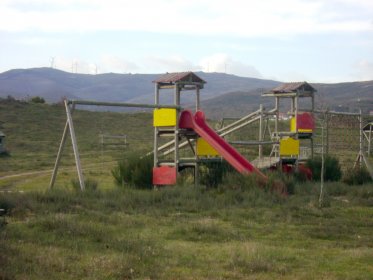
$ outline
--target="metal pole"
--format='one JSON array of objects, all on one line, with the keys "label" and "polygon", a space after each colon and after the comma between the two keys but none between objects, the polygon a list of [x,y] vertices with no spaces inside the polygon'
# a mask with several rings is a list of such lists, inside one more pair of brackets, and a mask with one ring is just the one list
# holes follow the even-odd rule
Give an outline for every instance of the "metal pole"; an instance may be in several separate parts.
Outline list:
[{"label": "metal pole", "polygon": [[[56,159],[50,182],[49,189],[52,189],[54,186],[58,171],[59,166],[63,151],[66,141],[67,137],[67,133],[69,128],[69,124],[68,120],[67,120],[65,125],[62,137]],[[72,114],[75,108],[75,105],[73,105],[71,111]]]},{"label": "metal pole", "polygon": [[84,177],[83,174],[81,166],[80,158],[74,129],[73,122],[71,114],[69,105],[66,99],[65,101],[65,105],[68,123],[69,123],[69,127],[72,143],[75,159],[77,169],[79,180],[80,186],[82,191],[84,191],[85,187]]}]

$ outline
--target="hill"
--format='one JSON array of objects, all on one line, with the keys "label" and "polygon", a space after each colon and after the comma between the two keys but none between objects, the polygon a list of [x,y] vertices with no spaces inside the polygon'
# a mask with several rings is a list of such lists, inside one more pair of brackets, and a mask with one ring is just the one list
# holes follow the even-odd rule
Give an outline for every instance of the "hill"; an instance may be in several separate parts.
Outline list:
[{"label": "hill", "polygon": [[[15,69],[0,74],[0,97],[12,96],[18,99],[26,99],[33,96],[42,96],[47,102],[54,103],[59,101],[64,97],[75,99],[84,99],[114,102],[154,103],[154,84],[151,82],[163,74],[119,74],[111,73],[94,75],[70,73],[50,68],[32,68],[30,69]],[[258,108],[261,102],[265,107],[272,108],[274,102],[269,98],[262,98],[260,94],[280,84],[278,81],[250,78],[221,73],[211,73],[197,72],[195,73],[207,82],[201,93],[202,107],[210,118],[233,117],[241,116]],[[316,97],[316,104],[336,110],[353,111],[360,107],[366,112],[373,110],[373,81],[360,82],[325,84],[318,83],[312,84],[318,91]],[[172,103],[174,97],[168,92],[161,92],[161,103]],[[182,105],[194,103],[194,94],[182,94]]]},{"label": "hill", "polygon": [[[373,110],[373,81],[367,81],[363,82],[358,82],[331,84],[311,84],[317,90],[315,99],[316,107],[319,108],[325,108],[327,107],[332,110],[341,111],[348,111],[353,112],[361,108],[364,113],[367,113]],[[208,116],[212,118],[231,117],[237,117],[242,116],[259,108],[259,104],[263,104],[267,109],[274,108],[274,99],[267,97],[264,98],[260,95],[267,89],[259,88],[251,90],[239,91],[226,93],[210,99],[203,101],[201,105]]]},{"label": "hill", "polygon": [[[44,98],[49,102],[57,102],[64,97],[79,99],[85,99],[105,101],[137,102],[152,103],[154,100],[154,84],[151,82],[163,74],[116,74],[112,73],[93,75],[70,73],[55,69],[49,68],[35,68],[31,69],[21,69],[11,70],[0,74],[0,97],[5,97],[11,95],[16,98],[25,98],[33,96],[40,96]],[[209,73],[197,72],[196,74],[206,81],[207,83],[201,95],[202,100],[218,96],[227,92],[242,90],[249,90],[255,88],[272,88],[280,83],[275,81],[240,77],[233,75],[218,73]],[[187,103],[192,102],[194,96],[190,95],[183,95],[182,102]],[[173,99],[172,95],[163,95],[161,97],[163,102],[171,102]]]}]

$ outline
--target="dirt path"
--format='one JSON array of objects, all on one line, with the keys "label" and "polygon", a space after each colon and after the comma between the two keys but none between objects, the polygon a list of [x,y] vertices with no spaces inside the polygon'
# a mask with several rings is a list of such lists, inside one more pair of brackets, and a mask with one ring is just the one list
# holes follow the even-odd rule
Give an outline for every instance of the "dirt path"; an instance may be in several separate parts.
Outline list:
[{"label": "dirt path", "polygon": [[0,180],[2,180],[14,178],[25,176],[35,175],[39,175],[48,173],[52,173],[53,170],[52,169],[50,170],[37,171],[21,173],[9,175],[4,176],[0,177]]}]

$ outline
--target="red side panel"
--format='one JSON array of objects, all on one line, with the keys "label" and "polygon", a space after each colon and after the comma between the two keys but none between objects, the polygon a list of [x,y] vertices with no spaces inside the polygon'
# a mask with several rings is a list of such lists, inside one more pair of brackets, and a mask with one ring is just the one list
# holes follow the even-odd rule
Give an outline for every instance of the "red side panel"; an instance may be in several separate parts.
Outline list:
[{"label": "red side panel", "polygon": [[257,174],[262,178],[267,179],[267,177],[263,174],[255,167],[248,161],[229,144],[213,130],[209,127],[205,121],[205,117],[203,111],[197,111],[193,118],[192,112],[186,110],[181,113],[179,126],[182,128],[192,128],[203,138],[225,159],[240,173],[249,173],[253,172]]},{"label": "red side panel", "polygon": [[163,166],[159,167],[154,167],[153,170],[153,185],[172,185],[176,184],[176,168],[174,167]]},{"label": "red side panel", "polygon": [[309,113],[305,113],[301,114],[298,114],[297,117],[297,126],[298,130],[314,130],[315,127],[314,120],[313,116]]}]

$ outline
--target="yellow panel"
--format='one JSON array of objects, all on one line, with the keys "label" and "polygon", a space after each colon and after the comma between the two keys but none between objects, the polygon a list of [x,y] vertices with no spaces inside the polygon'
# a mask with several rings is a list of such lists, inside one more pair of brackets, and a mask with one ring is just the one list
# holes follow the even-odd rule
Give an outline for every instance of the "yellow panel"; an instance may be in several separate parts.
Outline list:
[{"label": "yellow panel", "polygon": [[[294,117],[292,117],[290,121],[290,131],[292,132],[296,132],[296,118]],[[298,132],[301,133],[311,133],[314,131],[311,129],[298,129]]]},{"label": "yellow panel", "polygon": [[153,115],[153,126],[157,127],[168,126],[175,126],[176,124],[176,109],[173,109],[164,108],[160,109],[155,109]]},{"label": "yellow panel", "polygon": [[296,132],[296,118],[294,117],[293,116],[290,120],[290,131],[292,132]]},{"label": "yellow panel", "polygon": [[293,155],[295,156],[299,155],[299,149],[300,143],[299,145],[299,140],[296,140],[290,137],[286,138],[284,138],[280,140],[280,156],[289,156]]},{"label": "yellow panel", "polygon": [[218,156],[219,154],[211,145],[202,138],[198,138],[197,141],[197,155],[200,156]]},{"label": "yellow panel", "polygon": [[298,129],[298,132],[301,133],[311,133],[314,131],[311,129]]}]

